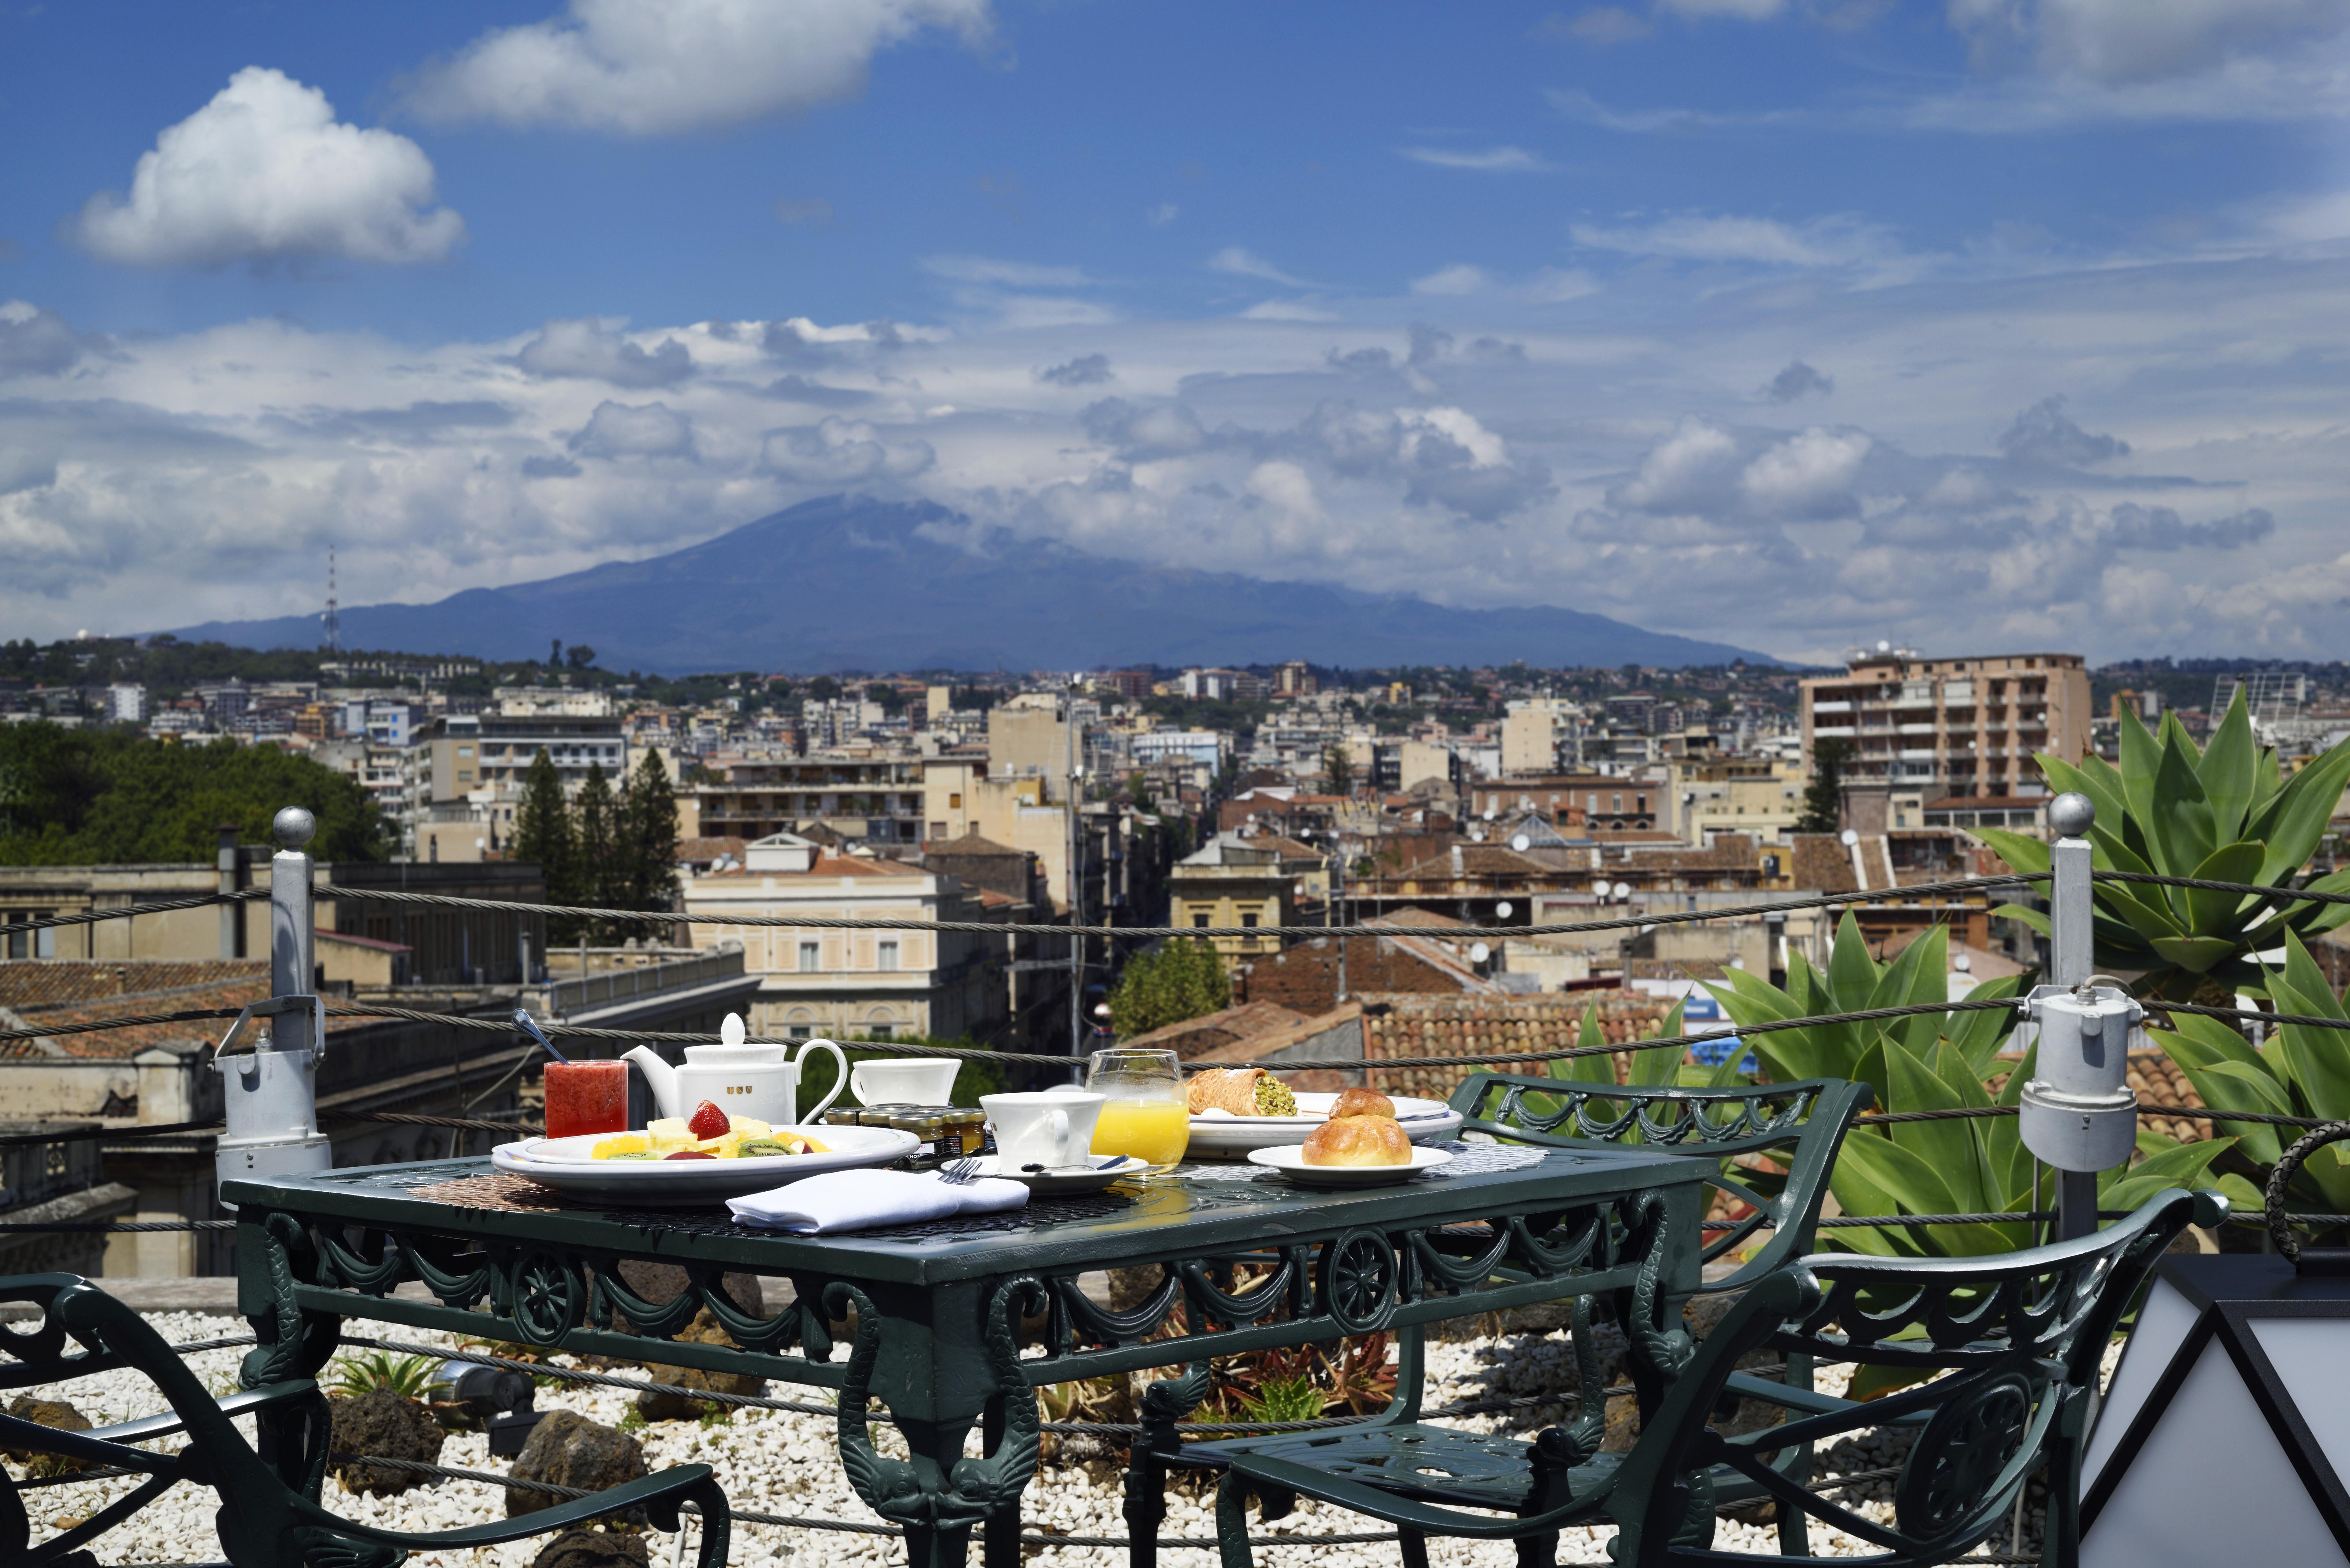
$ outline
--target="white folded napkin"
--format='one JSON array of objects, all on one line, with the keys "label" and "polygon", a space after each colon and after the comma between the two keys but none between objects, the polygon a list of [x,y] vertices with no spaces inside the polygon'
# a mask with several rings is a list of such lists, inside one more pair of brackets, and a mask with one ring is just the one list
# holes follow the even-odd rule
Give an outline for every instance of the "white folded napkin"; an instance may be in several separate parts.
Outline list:
[{"label": "white folded napkin", "polygon": [[920,1223],[958,1215],[998,1212],[1023,1208],[1030,1196],[1026,1185],[1008,1179],[980,1178],[962,1183],[947,1183],[933,1173],[911,1173],[867,1168],[825,1172],[785,1186],[727,1200],[736,1222],[816,1236],[884,1226]]}]

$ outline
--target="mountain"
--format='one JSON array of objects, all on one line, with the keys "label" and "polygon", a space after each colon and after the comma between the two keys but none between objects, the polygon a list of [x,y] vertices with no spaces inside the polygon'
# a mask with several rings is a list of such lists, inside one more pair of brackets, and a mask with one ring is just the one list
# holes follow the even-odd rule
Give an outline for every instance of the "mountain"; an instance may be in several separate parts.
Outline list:
[{"label": "mountain", "polygon": [[[1317,585],[1130,562],[986,531],[939,505],[837,496],[813,500],[671,554],[504,587],[468,589],[432,604],[355,606],[339,615],[345,646],[515,659],[545,657],[552,639],[591,646],[601,668],[680,674],[717,670],[977,670],[1268,662],[1295,658],[1352,668],[1526,663],[1545,667],[1777,662],[1750,650],[1640,628],[1600,616],[1551,607],[1471,610]],[[180,638],[256,648],[315,648],[321,635],[317,616],[175,628]]]}]

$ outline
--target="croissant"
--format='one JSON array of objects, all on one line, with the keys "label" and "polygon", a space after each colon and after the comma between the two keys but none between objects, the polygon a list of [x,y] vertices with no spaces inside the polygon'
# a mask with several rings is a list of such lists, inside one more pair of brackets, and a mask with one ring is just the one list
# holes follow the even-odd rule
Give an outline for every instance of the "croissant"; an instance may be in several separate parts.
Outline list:
[{"label": "croissant", "polygon": [[1259,1114],[1254,1097],[1257,1081],[1269,1075],[1263,1068],[1230,1069],[1211,1068],[1192,1075],[1186,1085],[1190,1114],[1196,1116],[1208,1109],[1222,1109],[1234,1116],[1252,1116]]}]

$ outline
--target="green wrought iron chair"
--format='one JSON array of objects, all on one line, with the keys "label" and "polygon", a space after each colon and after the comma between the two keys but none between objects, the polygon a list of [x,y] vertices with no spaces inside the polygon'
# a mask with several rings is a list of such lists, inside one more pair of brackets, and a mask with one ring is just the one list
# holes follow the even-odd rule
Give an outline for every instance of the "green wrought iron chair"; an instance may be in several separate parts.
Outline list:
[{"label": "green wrought iron chair", "polygon": [[[1749,1260],[1704,1291],[1741,1290],[1811,1249],[1830,1170],[1853,1118],[1873,1102],[1869,1085],[1832,1079],[1718,1088],[1626,1085],[1479,1072],[1464,1080],[1449,1103],[1464,1116],[1463,1130],[1546,1147],[1617,1149],[1632,1140],[1717,1164],[1708,1186],[1727,1192],[1752,1210],[1701,1249],[1702,1261],[1712,1263],[1769,1227],[1771,1233]],[[1228,1444],[1180,1442],[1175,1428],[1183,1399],[1205,1394],[1193,1381],[1166,1380],[1145,1390],[1142,1433],[1134,1447],[1125,1483],[1132,1568],[1152,1568],[1157,1555],[1151,1542],[1168,1468],[1216,1469]],[[1607,1414],[1592,1334],[1592,1300],[1575,1297],[1570,1311],[1582,1397],[1575,1442],[1594,1450],[1604,1437]],[[1419,1420],[1424,1366],[1423,1330],[1398,1330],[1397,1397],[1388,1409],[1359,1423],[1361,1430],[1382,1432],[1411,1427]],[[1626,1330],[1656,1335],[1651,1361],[1669,1359],[1687,1336],[1669,1318],[1679,1303],[1621,1290],[1607,1303]],[[1636,1357],[1630,1368],[1644,1417],[1664,1391],[1648,1366]],[[1736,1167],[1739,1157],[1784,1152],[1784,1175]],[[1796,1356],[1781,1374],[1794,1388],[1809,1387],[1810,1363]],[[1779,1459],[1783,1469],[1800,1475],[1809,1450],[1795,1450]]]},{"label": "green wrought iron chair", "polygon": [[[78,1523],[35,1547],[19,1484],[0,1472],[0,1562],[26,1568],[88,1568],[95,1560],[80,1549],[182,1480],[213,1488],[222,1502],[215,1524],[226,1559],[236,1568],[394,1568],[411,1552],[492,1545],[562,1530],[601,1517],[641,1509],[657,1528],[676,1531],[681,1501],[699,1504],[702,1527],[698,1568],[723,1568],[731,1521],[724,1493],[707,1465],[681,1466],[504,1521],[451,1531],[416,1533],[388,1531],[340,1518],[317,1501],[328,1462],[330,1425],[326,1399],[308,1377],[272,1383],[216,1400],[141,1316],[78,1275],[47,1274],[0,1280],[0,1302],[32,1302],[43,1309],[37,1326],[28,1331],[0,1326],[0,1389],[23,1389],[127,1366],[151,1378],[172,1407],[164,1414],[77,1434],[0,1414],[0,1448],[32,1451],[144,1474],[139,1485]],[[175,1453],[161,1454],[134,1445],[184,1430],[190,1440]],[[261,1451],[236,1428],[236,1416],[263,1414]]]},{"label": "green wrought iron chair", "polygon": [[[2168,1189],[2106,1231],[2075,1241],[1988,1258],[1883,1259],[1839,1253],[1804,1258],[1751,1286],[1672,1380],[1629,1454],[1593,1455],[1575,1428],[1555,1426],[1524,1441],[1422,1425],[1271,1436],[1195,1446],[1183,1455],[1224,1467],[1216,1511],[1223,1568],[1251,1568],[1246,1504],[1252,1493],[1275,1516],[1306,1495],[1398,1526],[1407,1568],[1425,1568],[1427,1535],[1517,1540],[1521,1563],[1551,1563],[1560,1530],[1614,1523],[1619,1568],[1768,1561],[1918,1568],[1957,1559],[2000,1528],[2032,1474],[2047,1466],[2050,1504],[2043,1563],[2060,1568],[2078,1563],[2078,1478],[2103,1351],[2149,1269],[2187,1224],[2217,1224],[2228,1209],[2218,1194]],[[1772,1454],[1889,1427],[1912,1434],[1888,1524],[1866,1516],[1773,1464]],[[1738,1359],[1758,1349],[1897,1369],[1923,1382],[1859,1404],[1740,1374]],[[1769,1558],[1713,1549],[1717,1510],[1751,1502],[1774,1502],[1782,1517],[1781,1551]],[[1791,1418],[1760,1431],[1727,1437],[1708,1423],[1731,1397],[1779,1403]],[[1810,1556],[1805,1522],[1813,1519],[1880,1550],[1868,1558]]]}]

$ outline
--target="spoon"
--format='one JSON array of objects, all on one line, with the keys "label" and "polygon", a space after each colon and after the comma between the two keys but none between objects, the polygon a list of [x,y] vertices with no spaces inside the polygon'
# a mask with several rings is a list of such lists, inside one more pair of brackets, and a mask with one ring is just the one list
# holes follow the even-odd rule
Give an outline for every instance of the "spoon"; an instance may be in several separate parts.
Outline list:
[{"label": "spoon", "polygon": [[513,1020],[516,1025],[528,1033],[558,1064],[570,1064],[568,1060],[549,1040],[525,1009],[517,1007],[513,1015]]}]

